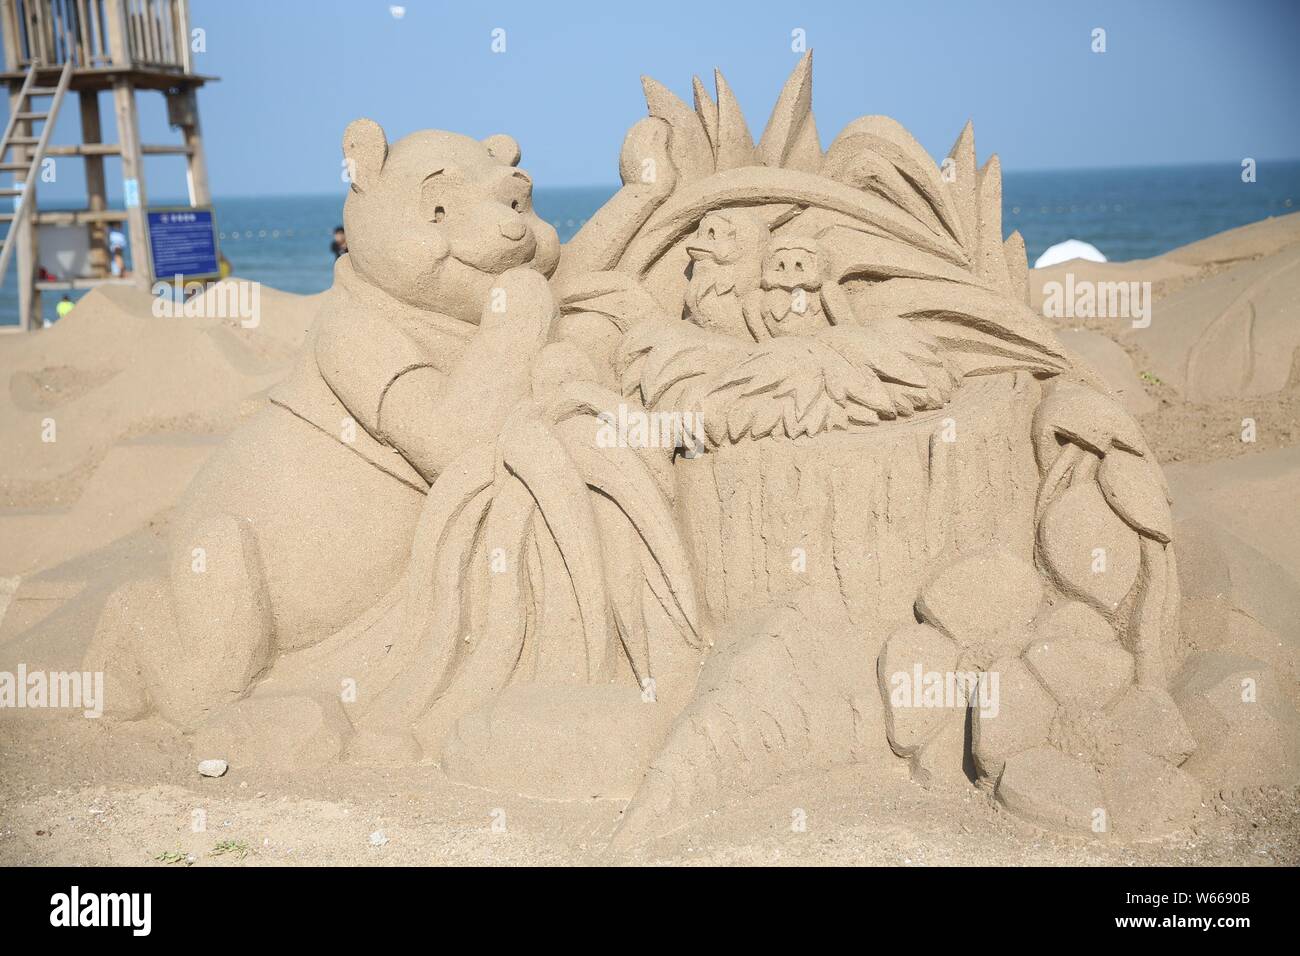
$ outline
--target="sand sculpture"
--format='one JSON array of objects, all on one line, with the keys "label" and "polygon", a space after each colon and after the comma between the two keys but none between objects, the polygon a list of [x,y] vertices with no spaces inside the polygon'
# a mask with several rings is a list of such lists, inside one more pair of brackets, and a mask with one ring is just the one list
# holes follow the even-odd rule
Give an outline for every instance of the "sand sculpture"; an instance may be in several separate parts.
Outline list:
[{"label": "sand sculpture", "polygon": [[90,656],[110,673],[109,709],[128,717],[159,710],[214,755],[304,768],[327,760],[438,761],[453,779],[535,795],[631,797],[616,840],[631,843],[679,825],[701,810],[792,773],[852,762],[907,765],[926,787],[980,787],[1011,812],[1045,827],[1092,837],[1148,835],[1180,826],[1199,802],[1198,788],[1179,767],[1195,747],[1165,684],[1179,658],[1178,591],[1166,482],[1134,420],[1029,307],[1024,243],[1001,235],[998,160],[978,168],[969,125],[939,167],[897,122],[875,115],[852,122],[823,150],[811,111],[811,59],[792,73],[757,144],[721,75],[713,98],[696,79],[694,110],[651,79],[644,82],[650,115],[630,129],[619,159],[624,186],[563,250],[534,213],[514,142],[424,131],[390,146],[377,124],[358,119],[343,138],[354,179],[344,212],[350,243],[298,374],[195,481],[176,531],[169,579],[134,583],[108,602]]}]

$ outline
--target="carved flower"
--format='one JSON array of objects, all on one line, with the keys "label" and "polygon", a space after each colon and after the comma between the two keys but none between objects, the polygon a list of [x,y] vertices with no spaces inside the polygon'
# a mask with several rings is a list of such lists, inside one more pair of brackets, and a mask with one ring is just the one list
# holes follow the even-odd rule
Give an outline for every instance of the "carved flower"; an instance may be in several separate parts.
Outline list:
[{"label": "carved flower", "polygon": [[1199,787],[1178,767],[1196,747],[1172,699],[1162,688],[1135,684],[1135,660],[1120,644],[1110,623],[1095,609],[1075,600],[1040,609],[1043,593],[1040,576],[1026,561],[998,552],[987,552],[950,564],[923,589],[915,605],[919,622],[901,627],[889,637],[877,662],[890,747],[912,761],[914,776],[926,783],[939,773],[955,778],[969,756],[977,775],[994,785],[996,798],[1016,814],[1048,828],[1100,835],[1118,830],[1135,835],[1166,831],[1182,823],[1199,802]]},{"label": "carved flower", "polygon": [[989,671],[998,675],[997,707],[975,714],[972,723],[972,752],[979,773],[996,782],[996,798],[1018,815],[1049,828],[1100,835],[1118,830],[1133,835],[1165,831],[1180,824],[1199,803],[1199,787],[1178,766],[1196,746],[1170,697],[1164,689],[1133,684],[1134,659],[1110,634],[1108,640],[1089,634],[1059,633],[1036,639],[1023,654],[996,662]]},{"label": "carved flower", "polygon": [[989,667],[994,661],[1019,652],[1032,638],[1027,626],[1037,612],[1043,592],[1038,575],[1029,564],[1013,556],[994,551],[962,559],[942,570],[922,591],[914,608],[922,623],[905,625],[889,636],[876,665],[890,744],[896,753],[912,758],[914,771],[924,782],[937,773],[953,776],[961,772],[968,707],[987,707],[996,687]]}]

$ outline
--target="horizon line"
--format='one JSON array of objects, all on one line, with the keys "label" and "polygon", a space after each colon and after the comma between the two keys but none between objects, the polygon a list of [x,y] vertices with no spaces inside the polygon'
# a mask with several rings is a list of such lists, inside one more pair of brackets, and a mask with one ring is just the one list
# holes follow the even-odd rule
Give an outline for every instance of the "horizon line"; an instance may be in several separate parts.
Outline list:
[{"label": "horizon line", "polygon": [[[1070,166],[1025,168],[1003,167],[1002,176],[1019,175],[1111,172],[1206,168],[1222,166],[1240,167],[1241,158],[1180,163],[1131,164],[1075,167]],[[347,194],[345,189],[336,193],[327,191],[293,192],[229,193],[212,196],[213,201],[278,198],[318,198]],[[608,190],[612,195],[623,185],[616,182],[594,182],[535,186],[536,191],[581,190],[599,189]],[[1256,159],[1257,165],[1272,164],[1300,164],[1300,157]],[[188,202],[188,196],[159,195],[149,204]],[[106,198],[111,202],[122,200],[123,196],[109,192]],[[56,206],[62,200],[54,199]]]}]

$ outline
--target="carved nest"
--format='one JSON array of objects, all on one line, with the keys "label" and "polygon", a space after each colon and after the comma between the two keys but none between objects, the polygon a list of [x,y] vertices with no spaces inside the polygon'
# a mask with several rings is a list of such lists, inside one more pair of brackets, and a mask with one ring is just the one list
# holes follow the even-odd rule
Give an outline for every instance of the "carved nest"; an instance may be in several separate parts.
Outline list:
[{"label": "carved nest", "polygon": [[868,116],[851,123],[823,153],[811,113],[811,60],[806,57],[789,79],[757,146],[725,81],[718,74],[716,103],[696,79],[694,110],[652,79],[644,81],[650,118],[634,128],[625,144],[622,167],[628,182],[667,132],[667,158],[676,174],[671,187],[641,225],[610,247],[575,249],[561,284],[561,312],[568,318],[604,319],[616,329],[609,384],[650,409],[701,415],[709,447],[779,434],[791,438],[880,425],[945,405],[964,377],[1022,370],[1049,377],[1072,369],[1046,322],[1027,306],[1027,267],[1019,234],[1001,239],[1000,171],[996,157],[978,169],[969,124],[940,170],[908,132],[887,116]]}]

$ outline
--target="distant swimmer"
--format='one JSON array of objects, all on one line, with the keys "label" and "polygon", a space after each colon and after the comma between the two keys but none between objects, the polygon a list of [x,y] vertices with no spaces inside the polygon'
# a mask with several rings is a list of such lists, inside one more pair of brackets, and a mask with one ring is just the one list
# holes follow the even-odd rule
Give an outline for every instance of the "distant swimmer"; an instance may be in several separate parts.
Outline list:
[{"label": "distant swimmer", "polygon": [[348,252],[347,242],[344,228],[340,225],[335,228],[330,248],[333,253],[336,260],[340,257]]},{"label": "distant swimmer", "polygon": [[66,293],[56,305],[56,313],[60,319],[64,318],[74,307],[75,304]]}]

